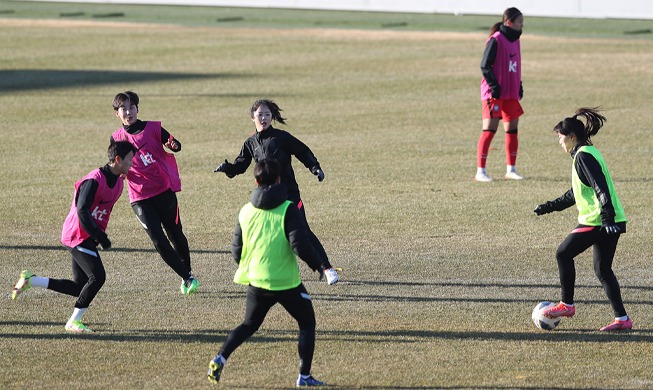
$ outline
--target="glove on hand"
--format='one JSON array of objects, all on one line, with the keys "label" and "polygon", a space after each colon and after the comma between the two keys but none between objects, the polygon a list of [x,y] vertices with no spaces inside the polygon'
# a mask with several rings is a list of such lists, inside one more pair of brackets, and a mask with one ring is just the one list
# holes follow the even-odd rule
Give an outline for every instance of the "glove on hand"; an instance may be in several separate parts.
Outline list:
[{"label": "glove on hand", "polygon": [[554,211],[553,207],[551,206],[549,202],[546,203],[542,204],[541,204],[537,206],[534,210],[535,213],[539,216],[550,213]]},{"label": "glove on hand", "polygon": [[523,97],[524,92],[523,89],[523,85],[520,81],[519,97],[521,100]]},{"label": "glove on hand", "polygon": [[496,85],[496,86],[492,88],[491,94],[492,98],[496,99],[500,99],[501,95],[501,87],[498,85]]},{"label": "glove on hand", "polygon": [[218,166],[214,171],[215,172],[221,172],[225,173],[227,177],[232,178],[236,176],[233,172],[233,164],[229,163],[225,158],[225,161]]},{"label": "glove on hand", "polygon": [[621,228],[618,225],[614,224],[610,224],[603,226],[603,228],[608,235],[610,235],[617,234],[621,232]]},{"label": "glove on hand", "polygon": [[318,167],[314,167],[311,171],[313,174],[317,176],[319,182],[321,182],[324,180],[325,176],[324,172]]},{"label": "glove on hand", "polygon": [[99,245],[101,250],[105,250],[105,251],[110,249],[112,245],[110,240],[105,236],[104,238],[100,240]]}]

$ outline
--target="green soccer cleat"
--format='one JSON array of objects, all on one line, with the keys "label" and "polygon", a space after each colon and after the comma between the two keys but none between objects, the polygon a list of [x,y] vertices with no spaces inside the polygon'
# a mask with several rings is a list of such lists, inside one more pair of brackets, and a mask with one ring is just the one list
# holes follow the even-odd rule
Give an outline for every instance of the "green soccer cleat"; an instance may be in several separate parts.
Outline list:
[{"label": "green soccer cleat", "polygon": [[180,287],[180,290],[183,295],[189,295],[193,294],[200,285],[199,281],[192,276],[188,279],[183,281]]},{"label": "green soccer cleat", "polygon": [[75,321],[69,322],[65,325],[65,330],[70,333],[93,333],[93,331],[84,325],[82,322],[78,320],[73,320]]},{"label": "green soccer cleat", "polygon": [[216,356],[210,363],[208,371],[208,380],[217,385],[220,379],[221,373],[224,367],[224,364],[219,356]]},{"label": "green soccer cleat", "polygon": [[21,273],[20,278],[16,284],[12,292],[12,300],[15,300],[18,296],[31,288],[31,278],[35,275],[31,271],[27,270],[23,270]]}]

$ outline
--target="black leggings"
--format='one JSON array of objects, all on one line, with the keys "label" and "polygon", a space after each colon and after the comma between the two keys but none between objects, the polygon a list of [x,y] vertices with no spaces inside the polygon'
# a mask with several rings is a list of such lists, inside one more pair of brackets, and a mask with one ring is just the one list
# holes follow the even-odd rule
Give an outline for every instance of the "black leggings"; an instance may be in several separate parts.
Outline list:
[{"label": "black leggings", "polygon": [[49,279],[48,289],[65,294],[78,297],[74,307],[79,308],[88,308],[88,307],[105,282],[106,278],[105,270],[94,241],[89,239],[74,248],[66,247],[72,256],[72,270],[73,276],[72,280],[60,279]]},{"label": "black leggings", "polygon": [[[561,287],[561,296],[563,303],[574,304],[574,291],[576,275],[574,261],[575,257],[590,247],[593,247],[593,258],[594,272],[601,283],[614,311],[615,317],[619,317],[627,315],[624,307],[619,284],[612,268],[613,260],[620,234],[609,235],[602,230],[600,226],[586,226],[580,225],[571,232],[559,246],[556,253],[556,257],[559,271]],[[625,232],[625,223],[621,230]]]},{"label": "black leggings", "polygon": [[168,190],[149,199],[133,202],[132,208],[141,224],[150,238],[155,248],[166,264],[185,280],[190,277],[191,267],[190,253],[187,239],[183,232],[180,218],[177,198],[174,192]]},{"label": "black leggings", "polygon": [[288,199],[294,203],[298,208],[305,222],[305,223],[311,243],[317,252],[321,259],[323,263],[325,270],[332,267],[330,263],[326,252],[323,246],[320,241],[310,228],[306,216],[304,205],[299,195],[289,194]]},{"label": "black leggings", "polygon": [[315,344],[315,330],[316,324],[314,311],[310,296],[304,286],[300,284],[299,286],[290,290],[274,291],[259,288],[249,285],[247,291],[245,320],[229,334],[221,349],[220,353],[225,359],[259,329],[271,307],[279,302],[285,309],[297,322],[299,327],[298,348],[300,360],[300,373],[304,375],[310,374]]}]

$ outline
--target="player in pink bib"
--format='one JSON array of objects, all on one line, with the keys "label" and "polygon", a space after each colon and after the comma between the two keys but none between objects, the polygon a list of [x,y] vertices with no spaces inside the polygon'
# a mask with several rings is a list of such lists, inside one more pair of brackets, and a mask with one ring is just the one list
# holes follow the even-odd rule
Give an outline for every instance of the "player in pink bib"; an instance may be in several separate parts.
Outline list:
[{"label": "player in pink bib", "polygon": [[139,101],[138,95],[130,90],[116,95],[113,101],[113,106],[116,116],[122,121],[122,127],[112,134],[111,141],[126,140],[132,143],[137,149],[133,164],[127,176],[128,189],[131,206],[142,226],[150,238],[155,248],[167,265],[182,278],[181,293],[187,295],[194,293],[200,282],[192,276],[190,253],[188,241],[182,229],[176,192],[182,191],[176,160],[173,154],[166,151],[163,146],[175,153],[181,151],[181,143],[162,127],[160,122],[152,121],[142,121],[137,118]]},{"label": "player in pink bib", "polygon": [[521,64],[520,37],[522,33],[524,17],[518,9],[513,7],[505,10],[501,22],[495,24],[490,31],[490,35],[487,41],[480,66],[483,77],[481,81],[482,123],[483,129],[477,144],[477,169],[475,180],[481,182],[489,182],[493,180],[486,173],[486,162],[491,142],[501,121],[506,135],[505,141],[506,163],[505,179],[520,180],[524,178],[516,172],[515,168],[518,148],[518,124],[519,118],[524,112],[519,102],[523,95],[523,90],[521,78]]},{"label": "player in pink bib", "polygon": [[55,279],[37,276],[27,270],[23,271],[12,293],[12,300],[32,287],[46,288],[61,293],[78,297],[73,313],[65,326],[66,331],[76,333],[88,333],[92,331],[82,323],[82,318],[90,304],[105,282],[106,276],[105,270],[97,249],[98,244],[104,250],[111,248],[111,242],[108,238],[106,231],[113,206],[122,194],[124,177],[132,165],[132,159],[136,150],[131,143],[124,141],[112,143],[108,149],[109,164],[90,172],[75,184],[72,205],[63,225],[61,241],[72,255],[72,280]]}]

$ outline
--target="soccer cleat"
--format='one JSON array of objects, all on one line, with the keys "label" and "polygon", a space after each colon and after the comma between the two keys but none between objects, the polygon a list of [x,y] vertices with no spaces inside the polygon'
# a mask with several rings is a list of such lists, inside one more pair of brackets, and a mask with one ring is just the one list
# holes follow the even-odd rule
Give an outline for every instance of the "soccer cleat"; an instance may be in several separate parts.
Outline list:
[{"label": "soccer cleat", "polygon": [[339,281],[339,277],[337,272],[334,268],[330,268],[323,271],[326,277],[328,285],[333,285]]},{"label": "soccer cleat", "polygon": [[304,387],[321,386],[325,384],[325,383],[316,379],[309,375],[309,377],[307,378],[303,378],[300,374],[297,380],[296,385],[298,387]]},{"label": "soccer cleat", "polygon": [[189,295],[193,294],[200,285],[199,281],[192,276],[188,279],[182,281],[180,288],[181,293],[185,295]]},{"label": "soccer cleat", "polygon": [[509,171],[505,174],[505,178],[511,180],[523,180],[524,178],[524,177],[520,175],[515,171]]},{"label": "soccer cleat", "polygon": [[217,385],[220,379],[221,373],[224,367],[224,364],[219,356],[217,356],[209,363],[208,376],[208,380]]},{"label": "soccer cleat", "polygon": [[81,321],[77,320],[73,320],[75,321],[69,322],[65,325],[65,329],[67,332],[74,333],[93,333],[93,331],[84,325]]},{"label": "soccer cleat", "polygon": [[492,178],[487,175],[488,174],[482,172],[478,172],[475,176],[474,179],[475,181],[480,182],[491,182],[492,180]]},{"label": "soccer cleat", "polygon": [[561,302],[556,305],[548,309],[542,310],[542,315],[549,318],[568,317],[573,317],[575,314],[575,307],[566,304]]},{"label": "soccer cleat", "polygon": [[12,292],[12,300],[14,300],[21,294],[25,292],[31,288],[31,278],[35,275],[28,270],[23,270],[20,275],[20,277],[14,288]]},{"label": "soccer cleat", "polygon": [[627,330],[632,329],[632,321],[629,317],[628,319],[624,321],[616,319],[610,324],[599,329],[601,331],[612,331]]}]

